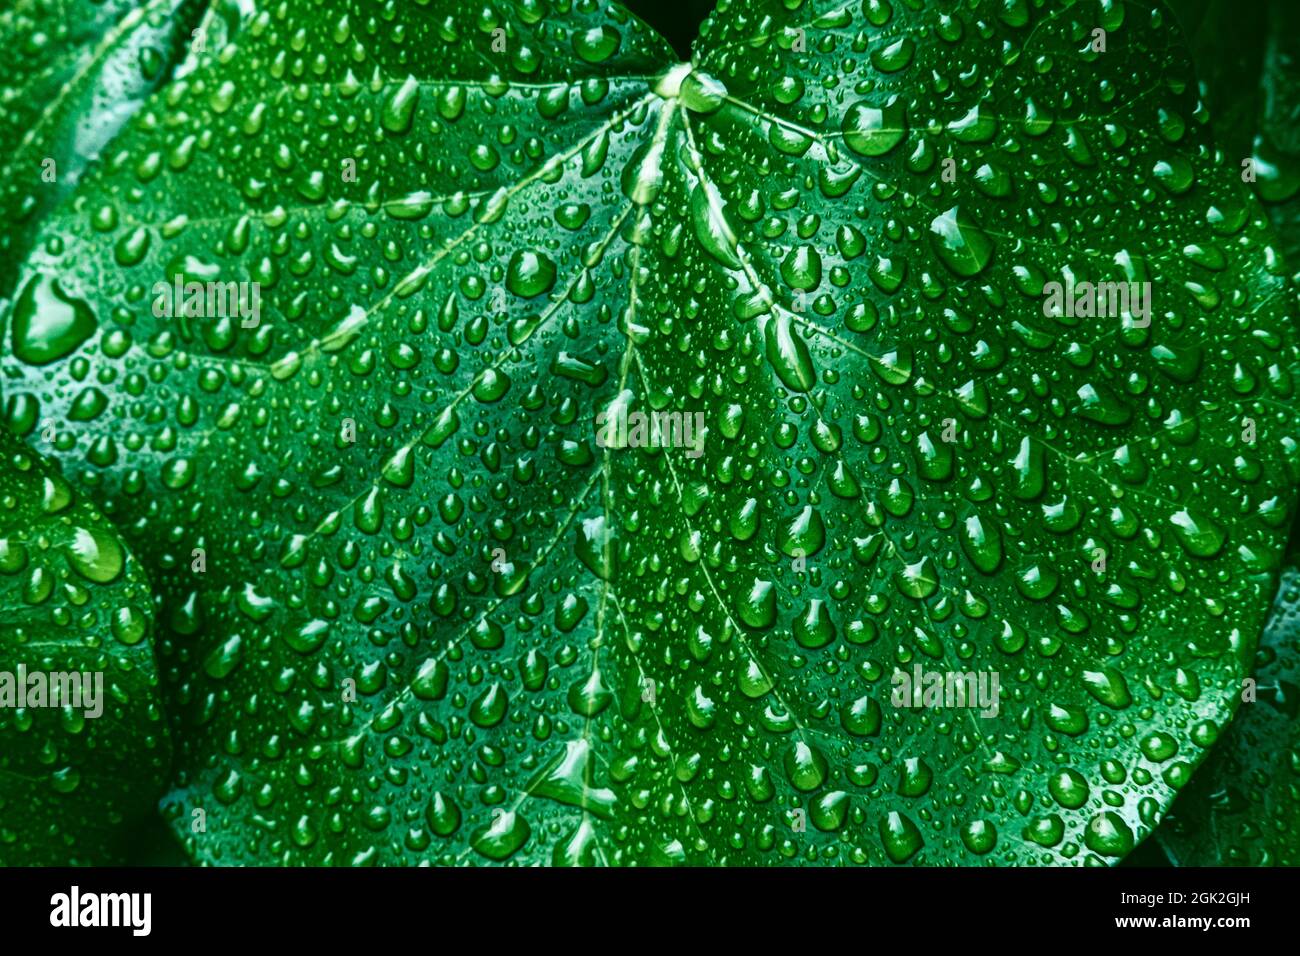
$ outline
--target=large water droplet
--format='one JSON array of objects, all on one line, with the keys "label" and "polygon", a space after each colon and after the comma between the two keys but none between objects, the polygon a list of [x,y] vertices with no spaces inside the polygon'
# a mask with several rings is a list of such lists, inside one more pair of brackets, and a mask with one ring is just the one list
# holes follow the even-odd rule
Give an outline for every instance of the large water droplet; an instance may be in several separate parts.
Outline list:
[{"label": "large water droplet", "polygon": [[97,319],[87,304],[66,294],[54,278],[39,273],[28,280],[19,296],[13,311],[12,339],[14,354],[27,363],[38,365],[50,363],[70,354],[96,331]]},{"label": "large water droplet", "polygon": [[898,96],[892,96],[880,106],[865,100],[859,101],[847,110],[842,121],[842,129],[846,145],[860,155],[874,157],[883,155],[891,150],[906,136],[907,130],[905,107]]},{"label": "large water droplet", "polygon": [[994,250],[992,241],[970,214],[955,206],[930,221],[930,236],[933,248],[940,259],[957,276],[968,277],[976,275],[986,267],[992,258]]}]

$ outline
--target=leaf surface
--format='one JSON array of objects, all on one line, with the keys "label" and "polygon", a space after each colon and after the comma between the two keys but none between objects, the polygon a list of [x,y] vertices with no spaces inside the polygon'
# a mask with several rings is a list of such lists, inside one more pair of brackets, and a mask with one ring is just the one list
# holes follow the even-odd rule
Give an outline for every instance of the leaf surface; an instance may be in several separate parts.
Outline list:
[{"label": "leaf surface", "polygon": [[170,747],[154,658],[151,595],[143,569],[103,516],[52,467],[0,428],[0,865],[74,865],[120,863],[127,849],[124,836],[135,822],[153,813],[169,771]]},{"label": "leaf surface", "polygon": [[1251,684],[1242,686],[1244,702],[1188,788],[1180,796],[1154,836],[1178,866],[1300,866],[1300,574],[1293,545],[1257,656]]},{"label": "leaf surface", "polygon": [[86,167],[152,91],[162,83],[183,54],[193,26],[198,24],[205,5],[197,0],[21,0],[0,11],[0,43],[6,51],[6,67],[0,79],[0,139],[5,145],[0,161],[0,301],[10,295],[17,268],[36,229],[61,198],[74,189]]},{"label": "leaf surface", "polygon": [[1281,248],[1288,262],[1294,263],[1300,252],[1300,115],[1300,9],[1285,0],[1268,0],[1264,3],[1240,4],[1222,0],[1169,0],[1188,36],[1198,77],[1206,90],[1206,103],[1218,144],[1232,163],[1250,161],[1249,178],[1279,233]]},{"label": "leaf surface", "polygon": [[[1296,478],[1294,291],[1280,274],[1266,218],[1200,123],[1191,67],[1159,5],[724,3],[706,24],[690,67],[621,7],[518,4],[285,3],[252,9],[226,44],[148,103],[42,235],[5,328],[8,420],[25,435],[50,416],[77,473],[150,567],[161,590],[170,709],[182,753],[168,812],[198,862],[431,863],[1096,863],[1117,860],[1153,827],[1230,715],[1266,611]],[[1151,282],[1152,311],[1090,316],[1044,307],[1047,282]],[[997,706],[897,707],[896,681],[915,672],[998,681]],[[259,283],[258,314],[166,315],[166,287],[182,281]]]}]

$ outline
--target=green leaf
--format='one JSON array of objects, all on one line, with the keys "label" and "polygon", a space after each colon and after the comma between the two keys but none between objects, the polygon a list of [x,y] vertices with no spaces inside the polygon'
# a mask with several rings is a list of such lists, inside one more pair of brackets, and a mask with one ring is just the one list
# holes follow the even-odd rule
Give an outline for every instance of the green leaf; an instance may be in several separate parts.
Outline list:
[{"label": "green leaf", "polygon": [[1155,836],[1176,864],[1186,866],[1300,866],[1300,560],[1300,552],[1293,547],[1257,655],[1251,682],[1242,685],[1243,705],[1188,788],[1181,794]]},{"label": "green leaf", "polygon": [[72,865],[121,862],[128,828],[153,812],[170,768],[170,745],[160,701],[152,641],[153,619],[149,586],[142,568],[102,515],[72,489],[62,475],[0,428],[0,865]]},{"label": "green leaf", "polygon": [[0,44],[7,54],[0,82],[0,142],[7,144],[0,156],[0,298],[7,297],[33,232],[57,202],[74,188],[92,159],[167,76],[189,42],[203,5],[195,0],[25,0],[0,11]]},{"label": "green leaf", "polygon": [[1168,0],[1188,35],[1198,76],[1204,86],[1207,108],[1219,144],[1231,164],[1250,160],[1248,176],[1280,235],[1282,250],[1288,262],[1294,265],[1300,252],[1300,108],[1300,9],[1288,0],[1244,4],[1223,0]]},{"label": "green leaf", "polygon": [[[250,11],[228,42],[149,102],[44,230],[7,320],[3,369],[10,424],[27,435],[48,415],[74,472],[157,574],[180,770],[166,810],[195,861],[220,863],[1112,863],[1151,830],[1231,714],[1265,614],[1297,480],[1296,340],[1268,223],[1233,166],[1214,157],[1179,34],[1159,5],[1001,4],[724,3],[706,24],[689,68],[621,7],[540,3],[361,5],[287,0]],[[999,679],[995,708],[894,706],[895,679],[915,672]],[[167,288],[177,277],[197,283],[260,283],[249,308],[169,317]],[[1138,283],[1138,299],[1101,317],[1050,308],[1047,283]]]}]

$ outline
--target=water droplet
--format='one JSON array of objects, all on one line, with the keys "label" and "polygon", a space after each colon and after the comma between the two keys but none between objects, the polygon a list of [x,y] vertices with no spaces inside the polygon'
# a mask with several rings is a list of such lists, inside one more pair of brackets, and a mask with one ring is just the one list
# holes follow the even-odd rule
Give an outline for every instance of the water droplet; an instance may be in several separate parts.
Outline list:
[{"label": "water droplet", "polygon": [[858,101],[845,112],[842,122],[842,129],[846,145],[860,155],[871,157],[882,156],[895,147],[907,134],[905,105],[896,94],[878,105],[866,100]]},{"label": "water droplet", "polygon": [[64,293],[57,280],[39,273],[30,278],[19,295],[13,310],[12,338],[14,354],[23,361],[35,365],[47,364],[65,357],[74,351],[96,331],[97,323],[94,313],[87,304]]}]

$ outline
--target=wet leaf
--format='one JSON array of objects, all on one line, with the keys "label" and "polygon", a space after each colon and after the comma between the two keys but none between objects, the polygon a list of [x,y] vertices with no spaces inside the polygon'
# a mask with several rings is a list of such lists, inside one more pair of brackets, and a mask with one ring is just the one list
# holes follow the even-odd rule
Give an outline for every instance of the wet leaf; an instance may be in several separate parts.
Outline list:
[{"label": "wet leaf", "polygon": [[151,595],[143,569],[102,515],[53,468],[0,428],[0,865],[74,865],[120,863],[128,849],[123,836],[133,824],[152,815],[169,771],[170,747],[154,658]]},{"label": "wet leaf", "polygon": [[29,0],[0,10],[0,39],[7,56],[0,82],[0,143],[0,228],[0,302],[11,294],[16,269],[44,215],[75,187],[89,163],[179,62],[201,21],[204,4],[193,0]]},{"label": "wet leaf", "polygon": [[[951,5],[724,2],[706,24],[690,65],[615,5],[284,3],[250,8],[227,42],[147,103],[42,233],[5,321],[4,388],[10,425],[33,440],[50,417],[67,464],[156,574],[179,770],[166,812],[194,860],[213,863],[1094,864],[1119,860],[1153,829],[1232,711],[1266,613],[1297,480],[1294,301],[1261,208],[1200,123],[1192,67],[1162,5],[956,3]],[[894,692],[916,674],[953,690],[911,707]]]},{"label": "wet leaf", "polygon": [[1170,5],[1187,34],[1217,141],[1230,161],[1243,166],[1243,174],[1262,201],[1279,234],[1284,255],[1293,266],[1300,252],[1300,141],[1297,123],[1300,118],[1300,10],[1285,0],[1268,0],[1264,3],[1240,4],[1224,0],[1170,0]]},{"label": "wet leaf", "polygon": [[1256,666],[1248,682],[1243,680],[1241,706],[1188,788],[1181,794],[1151,842],[1158,842],[1178,866],[1300,866],[1300,566],[1300,552],[1293,547],[1256,658]]}]

